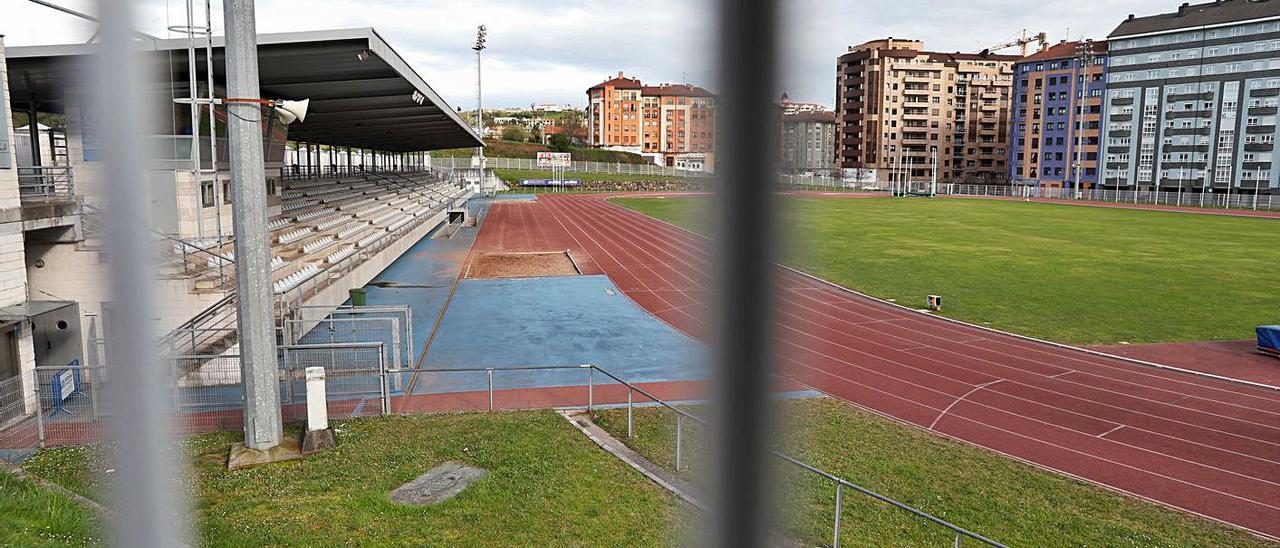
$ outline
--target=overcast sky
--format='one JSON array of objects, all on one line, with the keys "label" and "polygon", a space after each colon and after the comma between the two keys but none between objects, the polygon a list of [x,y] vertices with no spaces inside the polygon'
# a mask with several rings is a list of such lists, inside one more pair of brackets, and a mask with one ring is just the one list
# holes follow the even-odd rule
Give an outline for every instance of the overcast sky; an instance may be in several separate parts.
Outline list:
[{"label": "overcast sky", "polygon": [[[700,0],[504,0],[258,0],[258,26],[260,33],[372,26],[378,30],[450,104],[471,110],[475,103],[475,59],[471,48],[477,24],[489,27],[489,47],[484,56],[485,106],[526,106],[537,101],[585,105],[585,89],[621,69],[650,83],[687,81],[714,89],[711,2]],[[884,36],[923,39],[927,49],[942,51],[974,51],[1013,39],[1024,29],[1047,32],[1051,40],[1104,37],[1129,13],[1143,15],[1175,10],[1179,0],[947,0],[782,0],[784,34],[783,83],[793,100],[833,104],[835,60],[849,45]],[[23,0],[0,0],[0,30],[9,46],[85,41],[93,32],[91,24]],[[185,0],[140,0],[145,15],[141,30],[164,37],[168,25],[185,24]],[[94,12],[93,2],[84,0],[53,0],[79,11]],[[215,29],[221,29],[221,1],[214,2]]]}]

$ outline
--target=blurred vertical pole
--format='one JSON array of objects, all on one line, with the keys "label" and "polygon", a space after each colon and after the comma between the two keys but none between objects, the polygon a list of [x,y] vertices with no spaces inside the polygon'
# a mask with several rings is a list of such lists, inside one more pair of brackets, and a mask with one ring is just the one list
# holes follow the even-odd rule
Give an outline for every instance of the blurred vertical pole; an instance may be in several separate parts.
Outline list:
[{"label": "blurred vertical pole", "polygon": [[112,460],[116,471],[111,484],[116,488],[111,506],[116,510],[113,541],[120,546],[176,546],[184,544],[185,506],[181,502],[177,472],[170,373],[158,354],[154,330],[152,286],[155,274],[148,220],[147,160],[141,135],[154,127],[146,121],[152,112],[142,104],[148,89],[142,54],[144,43],[134,42],[135,3],[129,0],[99,0],[100,41],[96,54],[90,58],[82,108],[90,110],[96,141],[102,148],[105,193],[104,216],[113,308],[111,335],[113,420],[110,427],[115,442]]},{"label": "blurred vertical pole", "polygon": [[718,83],[720,89],[718,133],[719,160],[717,194],[713,204],[715,223],[712,338],[716,375],[715,391],[716,457],[711,533],[713,546],[741,548],[764,545],[767,526],[767,416],[766,401],[773,346],[772,314],[774,303],[774,193],[776,189],[777,111],[773,101],[775,88],[777,0],[719,0]]},{"label": "blurred vertical pole", "polygon": [[[233,221],[239,342],[245,403],[244,443],[249,449],[267,450],[280,444],[282,437],[282,429],[275,336],[269,244],[267,234],[267,202],[262,131],[263,106],[253,102],[227,102]],[[227,98],[254,100],[260,98],[254,0],[224,0],[224,13]],[[320,152],[317,148],[313,176],[318,176]]]}]

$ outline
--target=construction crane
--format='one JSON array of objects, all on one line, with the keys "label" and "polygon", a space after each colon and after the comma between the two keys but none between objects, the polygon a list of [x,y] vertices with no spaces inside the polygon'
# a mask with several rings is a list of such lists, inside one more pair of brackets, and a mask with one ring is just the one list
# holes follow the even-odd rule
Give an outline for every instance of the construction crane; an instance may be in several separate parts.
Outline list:
[{"label": "construction crane", "polygon": [[1016,46],[1021,47],[1021,56],[1025,57],[1027,54],[1027,46],[1031,43],[1036,42],[1042,48],[1048,45],[1048,40],[1046,32],[1041,32],[1028,37],[1028,31],[1023,29],[1020,38],[1016,38],[1008,42],[993,46],[982,51],[983,56],[997,51]]}]

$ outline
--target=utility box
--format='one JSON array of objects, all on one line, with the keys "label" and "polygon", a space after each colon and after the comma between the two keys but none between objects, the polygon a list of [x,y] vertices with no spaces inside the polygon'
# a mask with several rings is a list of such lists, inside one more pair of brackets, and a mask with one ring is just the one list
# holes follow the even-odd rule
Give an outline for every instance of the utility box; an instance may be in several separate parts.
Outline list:
[{"label": "utility box", "polygon": [[942,307],[941,297],[938,295],[927,295],[927,306],[929,310],[940,311]]}]

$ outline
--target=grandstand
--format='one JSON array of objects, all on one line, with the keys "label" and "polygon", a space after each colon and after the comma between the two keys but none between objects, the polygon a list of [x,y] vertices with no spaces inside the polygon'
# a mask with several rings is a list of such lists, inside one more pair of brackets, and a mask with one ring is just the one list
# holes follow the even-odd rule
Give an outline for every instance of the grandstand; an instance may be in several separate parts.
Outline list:
[{"label": "grandstand", "polygon": [[[466,219],[466,201],[479,189],[453,170],[431,168],[429,150],[483,145],[479,137],[376,31],[367,28],[263,35],[258,36],[260,96],[271,99],[310,100],[306,122],[264,125],[271,279],[280,319],[301,306],[320,311],[344,303],[350,289],[363,286],[413,244],[437,228]],[[159,152],[146,165],[152,195],[153,241],[161,279],[157,280],[157,333],[168,333],[163,342],[177,355],[216,357],[236,350],[235,261],[230,202],[225,108],[191,107],[190,97],[225,90],[222,41],[216,36],[208,50],[183,39],[149,41],[147,54],[161,76],[151,87],[164,92],[149,101],[159,120],[150,138]],[[65,118],[55,150],[29,156],[17,169],[23,200],[23,263],[15,264],[24,291],[0,302],[0,307],[51,298],[77,303],[81,318],[72,354],[89,367],[105,362],[102,340],[109,327],[111,304],[100,210],[108,205],[94,120],[79,97],[76,67],[94,50],[90,44],[0,48],[0,102],[6,110]],[[28,354],[14,370],[24,375],[36,367],[65,367],[66,363],[40,363]],[[196,375],[210,359],[187,360],[186,371]],[[220,371],[221,382],[238,383],[238,371]],[[11,128],[0,126],[6,141],[14,142]],[[43,158],[54,165],[30,165],[30,158]],[[191,119],[201,120],[200,132],[191,132]]]}]

